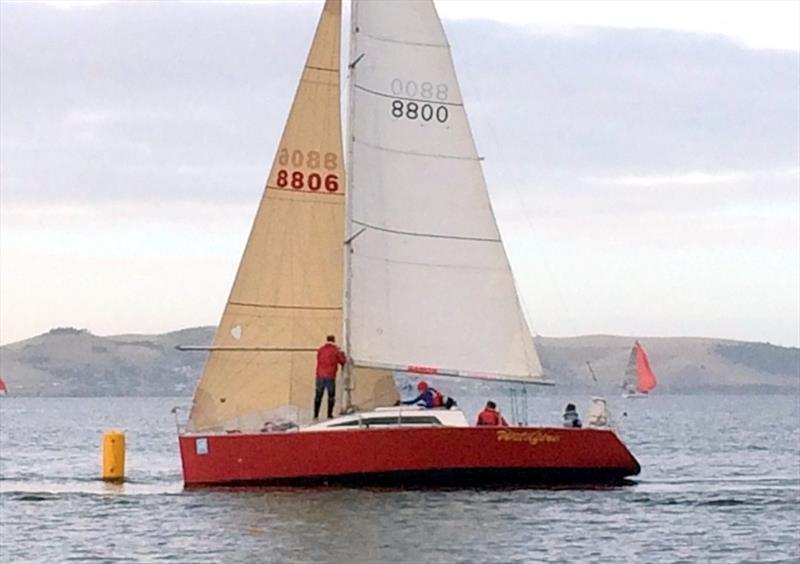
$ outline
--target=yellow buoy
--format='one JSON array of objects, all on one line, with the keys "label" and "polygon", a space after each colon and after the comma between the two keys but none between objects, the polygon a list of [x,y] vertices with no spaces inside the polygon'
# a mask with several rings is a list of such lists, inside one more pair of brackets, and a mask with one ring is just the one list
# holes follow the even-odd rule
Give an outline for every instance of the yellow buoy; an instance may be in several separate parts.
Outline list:
[{"label": "yellow buoy", "polygon": [[125,437],[124,432],[117,430],[109,430],[104,433],[103,442],[102,479],[108,481],[120,481],[124,480],[125,465]]}]

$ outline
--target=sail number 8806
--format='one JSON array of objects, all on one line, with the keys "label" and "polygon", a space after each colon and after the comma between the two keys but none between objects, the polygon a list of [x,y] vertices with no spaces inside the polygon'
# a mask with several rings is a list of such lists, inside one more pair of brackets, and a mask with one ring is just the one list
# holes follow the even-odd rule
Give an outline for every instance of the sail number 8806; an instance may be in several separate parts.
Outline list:
[{"label": "sail number 8806", "polygon": [[316,173],[305,174],[301,171],[289,171],[285,169],[280,169],[277,174],[276,182],[278,187],[283,188],[290,187],[296,190],[300,190],[307,188],[313,191],[317,191],[324,187],[327,192],[335,192],[339,190],[339,179],[337,174],[331,174],[323,175]]},{"label": "sail number 8806", "polygon": [[[277,172],[276,183],[279,188],[285,188],[289,187],[295,190],[308,189],[315,192],[323,188],[328,192],[337,192],[339,188],[339,176],[333,172],[339,167],[339,158],[336,152],[328,152],[322,153],[318,151],[289,150],[288,148],[281,148],[277,157],[278,164],[285,168],[280,168]],[[288,167],[296,169],[301,168],[306,168],[314,171],[322,168],[332,172],[324,173],[311,172],[307,173],[301,170],[292,170]]]}]

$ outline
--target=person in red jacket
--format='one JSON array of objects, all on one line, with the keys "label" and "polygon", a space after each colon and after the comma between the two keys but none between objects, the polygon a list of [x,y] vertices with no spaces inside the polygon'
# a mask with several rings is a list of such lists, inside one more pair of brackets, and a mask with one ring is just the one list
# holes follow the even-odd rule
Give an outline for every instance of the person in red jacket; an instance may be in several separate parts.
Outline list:
[{"label": "person in red jacket", "polygon": [[485,408],[478,416],[476,424],[478,426],[508,426],[507,422],[496,408],[495,402],[491,401],[487,401]]},{"label": "person in red jacket", "polygon": [[326,343],[318,349],[317,354],[316,379],[316,385],[314,403],[314,420],[318,419],[323,394],[327,390],[328,398],[328,419],[332,418],[335,401],[335,383],[338,367],[346,363],[346,356],[336,344],[334,335],[328,335],[326,339]]}]

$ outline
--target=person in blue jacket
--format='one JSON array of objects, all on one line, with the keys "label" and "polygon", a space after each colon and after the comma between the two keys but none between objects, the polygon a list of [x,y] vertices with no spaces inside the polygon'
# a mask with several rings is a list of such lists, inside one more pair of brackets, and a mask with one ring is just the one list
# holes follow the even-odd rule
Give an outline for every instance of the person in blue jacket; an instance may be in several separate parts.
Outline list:
[{"label": "person in blue jacket", "polygon": [[412,405],[416,404],[428,408],[444,407],[449,409],[457,403],[451,398],[445,396],[434,388],[430,386],[424,381],[420,381],[417,386],[419,395],[413,399],[399,402],[404,405]]}]

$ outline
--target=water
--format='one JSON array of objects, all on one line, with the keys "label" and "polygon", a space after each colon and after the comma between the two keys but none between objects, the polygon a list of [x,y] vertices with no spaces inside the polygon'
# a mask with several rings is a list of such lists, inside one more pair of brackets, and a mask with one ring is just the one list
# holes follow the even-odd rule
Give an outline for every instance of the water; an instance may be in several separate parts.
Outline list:
[{"label": "water", "polygon": [[[800,561],[800,398],[796,396],[692,397],[656,395],[645,400],[611,401],[621,435],[644,467],[635,485],[606,489],[403,491],[316,490],[308,491],[182,491],[172,406],[187,404],[186,398],[3,398],[0,402],[0,562],[76,562],[99,561],[150,562],[477,562],[548,561],[680,562]],[[101,433],[110,428],[126,429],[128,482],[117,487],[99,481]],[[528,399],[528,411],[532,422],[555,422],[566,401],[581,399],[549,395]],[[470,415],[477,411],[481,398],[459,398]]]}]

